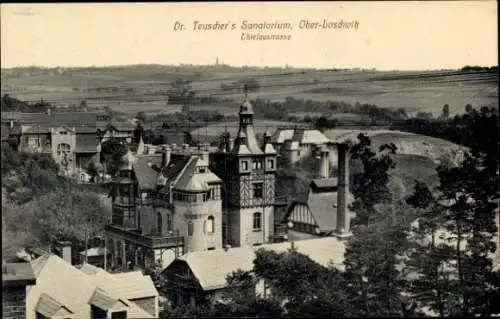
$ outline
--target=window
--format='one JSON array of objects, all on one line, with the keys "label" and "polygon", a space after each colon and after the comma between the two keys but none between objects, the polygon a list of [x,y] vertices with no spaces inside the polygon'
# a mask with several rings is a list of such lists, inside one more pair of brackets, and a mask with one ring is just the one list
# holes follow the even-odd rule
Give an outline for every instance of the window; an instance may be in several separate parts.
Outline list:
[{"label": "window", "polygon": [[189,221],[187,225],[188,236],[192,236],[194,232],[194,227],[193,222]]},{"label": "window", "polygon": [[253,198],[262,198],[263,196],[263,183],[254,183],[253,186]]},{"label": "window", "polygon": [[39,137],[29,137],[28,140],[28,145],[31,146],[40,146],[41,142]]},{"label": "window", "polygon": [[215,250],[215,247],[210,247],[206,249],[210,251],[211,250]]},{"label": "window", "polygon": [[62,143],[57,145],[57,155],[60,156],[64,153],[66,153],[70,152],[71,147],[69,146],[71,145],[64,143]]},{"label": "window", "polygon": [[207,233],[211,234],[214,233],[214,215],[213,217],[212,215],[207,218],[206,229]]},{"label": "window", "polygon": [[199,173],[206,173],[206,168],[204,167],[200,167],[199,169]]},{"label": "window", "polygon": [[248,170],[248,161],[242,161],[241,164],[241,170],[245,171]]},{"label": "window", "polygon": [[274,160],[270,159],[268,161],[268,168],[270,169],[274,169]]},{"label": "window", "polygon": [[255,230],[259,230],[261,229],[262,215],[260,212],[257,212],[253,214],[253,229]]},{"label": "window", "polygon": [[62,135],[66,135],[69,133],[65,131],[60,131],[59,134]]},{"label": "window", "polygon": [[259,160],[253,160],[252,164],[253,170],[257,170],[262,169],[262,162]]},{"label": "window", "polygon": [[173,217],[171,213],[168,213],[167,216],[167,231],[173,231]]},{"label": "window", "polygon": [[161,237],[162,231],[162,217],[161,212],[157,212],[157,231],[158,235],[160,235]]}]

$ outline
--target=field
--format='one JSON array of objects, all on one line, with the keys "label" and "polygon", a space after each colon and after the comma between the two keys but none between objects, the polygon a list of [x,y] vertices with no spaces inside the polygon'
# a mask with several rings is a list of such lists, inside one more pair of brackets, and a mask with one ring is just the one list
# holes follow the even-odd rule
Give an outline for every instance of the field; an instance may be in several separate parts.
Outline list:
[{"label": "field", "polygon": [[166,94],[171,82],[179,78],[192,81],[192,88],[199,97],[212,97],[222,99],[228,103],[199,106],[195,108],[210,109],[225,114],[236,114],[237,105],[242,99],[242,92],[223,91],[221,86],[246,77],[256,78],[260,85],[260,91],[250,94],[250,98],[259,98],[272,101],[282,101],[289,96],[299,99],[324,101],[331,100],[375,104],[381,107],[404,108],[411,112],[424,111],[439,115],[444,104],[449,104],[451,116],[462,111],[468,102],[474,106],[498,106],[498,75],[494,73],[463,73],[456,71],[395,72],[385,72],[354,70],[350,71],[284,69],[246,69],[221,66],[175,66],[140,65],[123,67],[67,69],[2,70],[2,81],[1,94],[8,94],[19,99],[33,102],[42,99],[60,106],[78,104],[84,99],[89,106],[100,107],[108,106],[113,109],[132,116],[141,111],[152,114],[173,112],[168,106]]}]

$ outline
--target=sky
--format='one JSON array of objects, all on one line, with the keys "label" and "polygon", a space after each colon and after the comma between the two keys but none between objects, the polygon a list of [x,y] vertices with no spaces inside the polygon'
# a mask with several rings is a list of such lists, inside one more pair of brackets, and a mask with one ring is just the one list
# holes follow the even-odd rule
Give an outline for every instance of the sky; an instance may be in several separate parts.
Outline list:
[{"label": "sky", "polygon": [[[497,3],[492,0],[468,1],[357,2],[246,2],[222,3],[210,2],[184,3],[34,4],[1,4],[1,68],[30,65],[53,67],[126,65],[135,64],[213,64],[218,56],[220,62],[237,66],[283,66],[325,68],[375,68],[381,70],[421,70],[459,68],[468,65],[498,65]],[[277,31],[255,31],[249,32],[265,34],[275,33],[292,35],[290,40],[268,41],[242,41],[240,25],[243,20],[254,22],[289,22],[293,30]],[[358,29],[300,30],[300,20],[323,22],[358,21]],[[193,21],[204,23],[227,23],[228,19],[237,26],[236,30],[192,31]],[[174,31],[175,21],[183,23],[188,30]]]}]

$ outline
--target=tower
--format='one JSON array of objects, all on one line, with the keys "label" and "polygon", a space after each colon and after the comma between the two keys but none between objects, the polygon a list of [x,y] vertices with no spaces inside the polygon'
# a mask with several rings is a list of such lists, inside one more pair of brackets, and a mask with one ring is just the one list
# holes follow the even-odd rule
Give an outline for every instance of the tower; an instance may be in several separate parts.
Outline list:
[{"label": "tower", "polygon": [[136,159],[129,149],[126,154],[122,157],[117,178],[117,184],[115,182],[112,197],[113,204],[112,211],[112,224],[125,229],[138,229],[137,212],[136,213],[138,194],[138,187],[133,175],[133,166]]},{"label": "tower", "polygon": [[253,107],[247,99],[247,93],[240,107],[239,116],[239,129],[233,146],[229,144],[229,136],[224,136],[224,142],[218,154],[214,154],[211,160],[213,169],[224,181],[225,187],[224,191],[223,204],[225,212],[224,224],[226,229],[225,234],[225,244],[236,246],[258,245],[268,243],[274,231],[274,214],[276,159],[276,152],[271,143],[269,131],[265,133],[263,144],[259,145],[256,138],[253,123]]}]

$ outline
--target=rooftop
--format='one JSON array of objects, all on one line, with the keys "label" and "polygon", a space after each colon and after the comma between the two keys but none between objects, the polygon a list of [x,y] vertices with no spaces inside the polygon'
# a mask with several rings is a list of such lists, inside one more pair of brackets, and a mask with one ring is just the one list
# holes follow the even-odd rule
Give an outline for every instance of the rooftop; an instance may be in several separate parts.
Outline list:
[{"label": "rooftop", "polygon": [[280,130],[275,132],[270,140],[274,143],[281,144],[288,140],[292,140],[300,143],[301,144],[322,144],[331,142],[331,140],[318,130],[304,129],[290,129],[286,130]]},{"label": "rooftop", "polygon": [[[209,251],[191,252],[177,259],[187,264],[205,291],[223,288],[227,285],[226,276],[234,271],[239,269],[247,271],[252,269],[256,250],[261,248],[274,251],[278,253],[286,252],[292,247],[290,242],[271,244],[254,247],[245,247],[231,248],[226,251],[224,249]],[[343,270],[343,264],[345,247],[344,243],[333,237],[324,237],[324,238],[304,240],[293,243],[298,252],[306,255],[319,264],[326,267],[332,262],[334,267]]]},{"label": "rooftop", "polygon": [[115,300],[123,300],[128,313],[128,318],[152,318],[155,317],[129,299],[154,297],[159,296],[150,277],[144,276],[140,273],[131,275],[127,277],[108,273],[101,269],[87,264],[80,269],[76,268],[59,257],[54,255],[44,255],[31,263],[35,270],[37,284],[28,288],[27,299],[27,318],[34,318],[35,312],[41,310],[60,313],[61,310],[66,318],[90,318],[90,301],[97,291]]},{"label": "rooftop", "polygon": [[29,263],[6,263],[2,265],[2,287],[11,286],[21,286],[34,285],[36,280],[32,267]]}]

